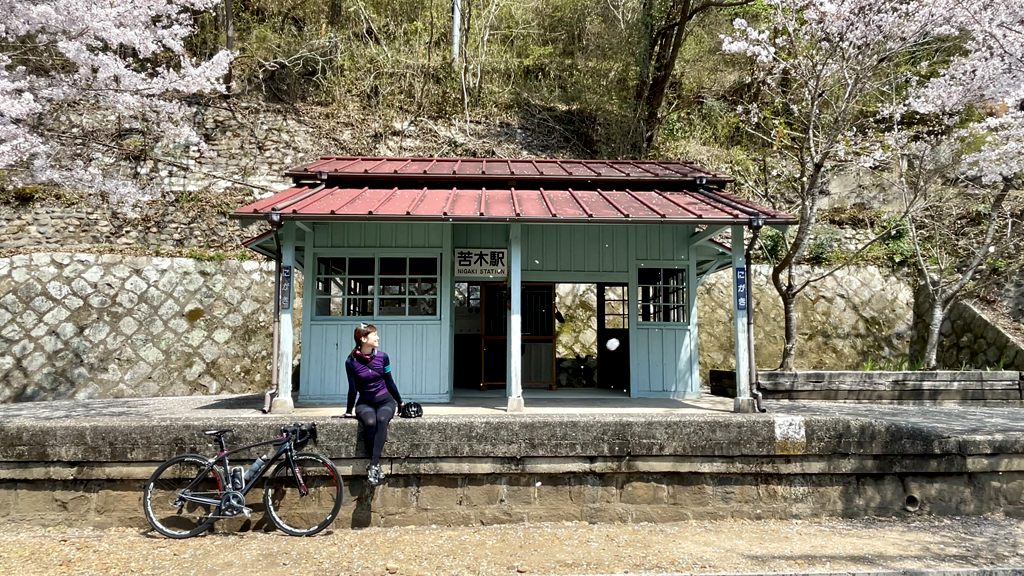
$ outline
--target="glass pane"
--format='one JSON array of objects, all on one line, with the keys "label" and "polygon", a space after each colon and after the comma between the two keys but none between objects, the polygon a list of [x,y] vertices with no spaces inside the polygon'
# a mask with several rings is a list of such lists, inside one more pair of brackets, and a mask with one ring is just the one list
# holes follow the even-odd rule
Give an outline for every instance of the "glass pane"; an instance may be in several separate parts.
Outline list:
[{"label": "glass pane", "polygon": [[626,291],[626,287],[620,286],[606,286],[604,296],[606,302],[613,301],[621,301],[625,300]]},{"label": "glass pane", "polygon": [[409,278],[409,295],[418,295],[422,296],[429,295],[437,295],[437,287],[436,278]]},{"label": "glass pane", "polygon": [[347,302],[346,316],[373,316],[373,298],[349,298]]},{"label": "glass pane", "polygon": [[625,311],[626,309],[625,302],[617,301],[610,302],[606,301],[605,304],[605,315],[621,315],[626,313]]},{"label": "glass pane", "polygon": [[666,287],[661,289],[662,297],[662,302],[666,304],[683,304],[685,301],[685,289],[681,287]]},{"label": "glass pane", "polygon": [[455,306],[460,308],[469,306],[468,301],[468,283],[464,282],[456,282],[454,286],[454,302]]},{"label": "glass pane", "polygon": [[335,257],[331,258],[318,258],[318,267],[317,274],[321,276],[334,275],[344,275],[345,273],[346,258],[342,257]]},{"label": "glass pane", "polygon": [[657,268],[640,268],[638,271],[638,284],[643,285],[657,285],[661,283],[661,269]]},{"label": "glass pane", "polygon": [[436,276],[438,267],[437,258],[409,258],[409,274],[413,275]]},{"label": "glass pane", "polygon": [[403,257],[399,258],[389,257],[391,258],[380,258],[380,276],[404,276],[407,272],[406,263],[406,258]]},{"label": "glass pane", "polygon": [[328,298],[318,298],[315,300],[314,315],[317,316],[331,316],[331,305],[332,301]]},{"label": "glass pane", "polygon": [[406,315],[406,300],[403,298],[382,298],[380,301],[380,305],[378,314],[381,316],[402,316]]},{"label": "glass pane", "polygon": [[685,322],[685,308],[682,306],[666,306],[664,309],[664,317],[666,322]]},{"label": "glass pane", "polygon": [[403,278],[399,279],[387,278],[388,279],[382,278],[380,284],[380,294],[383,296],[389,296],[406,295],[406,280]]},{"label": "glass pane", "polygon": [[681,286],[685,285],[686,269],[664,269],[662,272],[662,284],[665,285]]},{"label": "glass pane", "polygon": [[437,298],[411,298],[409,301],[410,310],[408,314],[416,316],[436,316],[437,312]]},{"label": "glass pane", "polygon": [[469,289],[469,297],[471,306],[479,306],[480,302],[481,294],[481,286],[478,284],[470,284]]},{"label": "glass pane", "polygon": [[656,303],[660,301],[660,289],[655,287],[640,286],[640,299],[642,303]]},{"label": "glass pane", "polygon": [[317,280],[317,296],[330,296],[339,297],[344,296],[344,290],[345,280],[341,278],[326,278]]},{"label": "glass pane", "polygon": [[362,296],[373,295],[375,291],[374,278],[350,278],[348,281],[348,290],[347,295],[352,296]]},{"label": "glass pane", "polygon": [[610,316],[605,316],[605,328],[613,329],[626,328],[623,316]]},{"label": "glass pane", "polygon": [[358,276],[373,276],[375,272],[375,260],[372,256],[367,258],[350,258],[348,263],[349,269],[348,271],[349,275]]}]

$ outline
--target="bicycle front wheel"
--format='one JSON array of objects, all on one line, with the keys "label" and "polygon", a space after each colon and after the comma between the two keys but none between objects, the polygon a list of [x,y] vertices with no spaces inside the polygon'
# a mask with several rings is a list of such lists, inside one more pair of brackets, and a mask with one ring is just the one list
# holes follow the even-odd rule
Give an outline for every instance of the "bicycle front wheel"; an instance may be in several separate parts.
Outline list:
[{"label": "bicycle front wheel", "polygon": [[305,496],[301,493],[299,480],[286,459],[273,470],[267,481],[264,493],[264,502],[266,510],[274,524],[286,534],[297,536],[311,536],[327,528],[335,519],[342,504],[343,481],[335,466],[329,459],[314,453],[296,453],[293,458],[302,481],[308,491]]},{"label": "bicycle front wheel", "polygon": [[217,468],[208,466],[209,459],[195,454],[187,454],[172,458],[157,468],[145,485],[143,499],[144,511],[147,519],[155,530],[168,537],[178,539],[192,537],[207,529],[214,520],[224,486],[223,478]]}]

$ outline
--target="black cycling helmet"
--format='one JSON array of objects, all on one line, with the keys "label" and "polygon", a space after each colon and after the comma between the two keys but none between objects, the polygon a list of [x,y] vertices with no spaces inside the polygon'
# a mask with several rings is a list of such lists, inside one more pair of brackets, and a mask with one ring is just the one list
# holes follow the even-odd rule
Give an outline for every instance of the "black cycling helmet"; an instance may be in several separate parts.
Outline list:
[{"label": "black cycling helmet", "polygon": [[403,418],[417,418],[423,416],[423,410],[421,405],[416,402],[406,402],[400,410],[400,416]]}]

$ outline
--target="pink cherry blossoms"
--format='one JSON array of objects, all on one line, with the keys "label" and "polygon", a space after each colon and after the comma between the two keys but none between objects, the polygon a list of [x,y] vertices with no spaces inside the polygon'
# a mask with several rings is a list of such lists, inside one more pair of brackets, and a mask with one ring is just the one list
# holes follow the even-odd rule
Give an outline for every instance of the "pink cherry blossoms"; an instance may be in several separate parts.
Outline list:
[{"label": "pink cherry blossoms", "polygon": [[[768,23],[759,30],[741,19],[733,23],[739,34],[723,38],[723,51],[746,54],[757,61],[759,80],[793,106],[813,106],[820,116],[817,124],[804,126],[814,142],[813,130],[818,130],[817,151],[828,154],[821,146],[831,146],[834,160],[857,158],[868,164],[886,158],[885,147],[903,146],[915,137],[897,128],[887,133],[854,130],[840,121],[845,114],[876,114],[878,127],[911,113],[934,115],[959,128],[946,134],[950,141],[984,140],[981,149],[967,156],[963,172],[989,185],[1023,172],[1024,163],[1024,0],[766,0],[773,9]],[[937,53],[928,53],[937,41],[964,37],[965,54],[945,63]],[[849,98],[859,93],[884,101],[879,107],[869,111]],[[898,58],[916,58],[918,69],[885,68],[884,64]],[[967,126],[962,125],[968,111],[981,110],[983,118]],[[928,79],[924,73],[925,66],[940,67],[939,77]],[[743,111],[756,121],[760,111],[752,106]],[[843,132],[834,139],[828,138],[831,127]],[[794,88],[805,92],[797,95],[781,93]]]},{"label": "pink cherry blossoms", "polygon": [[39,121],[58,103],[81,102],[122,119],[129,119],[149,126],[165,145],[201,145],[199,137],[183,119],[187,117],[187,107],[168,96],[185,94],[223,92],[222,81],[233,55],[223,51],[206,62],[196,62],[185,53],[184,41],[193,31],[192,10],[204,11],[216,3],[212,0],[128,0],[106,1],[84,0],[0,0],[0,38],[4,45],[0,57],[0,168],[13,183],[51,183],[68,185],[91,192],[103,192],[127,202],[146,196],[132,182],[101,174],[81,163],[59,165],[39,128]]}]

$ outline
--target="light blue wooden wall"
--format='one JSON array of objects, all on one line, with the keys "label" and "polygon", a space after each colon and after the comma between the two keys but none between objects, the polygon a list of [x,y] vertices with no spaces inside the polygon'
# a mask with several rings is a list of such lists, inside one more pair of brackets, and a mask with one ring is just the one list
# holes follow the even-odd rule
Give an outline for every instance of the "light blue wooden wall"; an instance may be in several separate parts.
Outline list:
[{"label": "light blue wooden wall", "polygon": [[[440,322],[406,322],[399,323],[375,322],[381,339],[381,349],[388,353],[391,363],[393,376],[404,399],[431,398],[435,401],[446,401],[447,381],[439,366],[443,354],[440,348],[442,327]],[[345,362],[354,345],[353,334],[358,322],[315,322],[309,331],[308,349],[305,345],[303,357],[313,360],[300,388],[301,400],[313,402],[345,402],[348,389]]]},{"label": "light blue wooden wall", "polygon": [[313,225],[313,243],[315,248],[402,248],[420,248],[429,247],[442,248],[444,231],[448,225],[439,223],[401,223],[341,222],[339,223],[318,223]]},{"label": "light blue wooden wall", "polygon": [[[630,230],[630,265],[629,284],[632,303],[630,309],[631,395],[635,397],[695,398],[700,396],[698,360],[697,313],[695,290],[696,280],[693,252],[688,239],[694,231],[691,226],[637,225]],[[639,298],[636,270],[642,266],[657,267],[686,266],[688,271],[688,322],[684,324],[639,323],[637,302]]]},{"label": "light blue wooden wall", "polygon": [[563,282],[604,280],[616,281],[605,275],[589,276],[594,273],[612,273],[627,274],[629,269],[629,246],[628,227],[616,225],[582,225],[524,225],[522,234],[524,279],[529,280],[547,277],[558,278]]},{"label": "light blue wooden wall", "polygon": [[[630,311],[631,393],[635,397],[699,397],[699,384],[694,257],[688,240],[694,229],[690,226],[648,225],[557,225],[523,224],[524,281],[577,282],[628,282],[632,303]],[[441,318],[435,321],[374,321],[381,332],[382,348],[391,356],[402,392],[410,398],[425,401],[445,401],[450,399],[453,356],[451,293],[452,256],[456,248],[508,248],[508,224],[388,223],[317,223],[306,239],[313,244],[312,254],[341,254],[347,249],[371,249],[432,248],[443,254],[446,277],[442,279]],[[347,392],[343,363],[352,345],[352,332],[356,324],[343,319],[311,320],[312,301],[305,301],[300,400],[343,403]],[[641,266],[687,265],[689,272],[689,324],[674,325],[638,323],[636,270]]]},{"label": "light blue wooden wall", "polygon": [[453,224],[453,242],[455,248],[473,248],[508,249],[509,226],[505,224]]},{"label": "light blue wooden wall", "polygon": [[300,372],[300,401],[345,404],[349,388],[343,363],[354,346],[353,333],[358,323],[343,317],[313,319],[313,276],[316,256],[344,255],[348,252],[389,254],[404,254],[403,249],[426,249],[442,255],[439,304],[440,314],[437,320],[404,319],[400,320],[378,319],[372,321],[380,333],[381,347],[390,357],[395,378],[404,399],[434,402],[450,400],[451,387],[452,338],[451,281],[452,225],[443,223],[316,223],[311,225],[313,232],[307,234],[307,242],[313,246],[307,258],[308,272],[304,297],[302,339],[302,364]]}]

